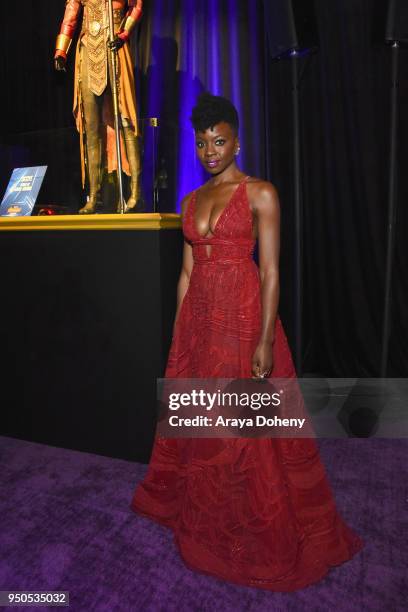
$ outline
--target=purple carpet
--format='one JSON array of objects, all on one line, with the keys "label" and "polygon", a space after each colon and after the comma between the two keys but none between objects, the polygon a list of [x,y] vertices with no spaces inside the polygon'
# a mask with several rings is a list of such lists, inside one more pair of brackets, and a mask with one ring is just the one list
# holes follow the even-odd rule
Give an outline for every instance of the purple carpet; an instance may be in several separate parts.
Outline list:
[{"label": "purple carpet", "polygon": [[407,609],[408,527],[408,451],[408,440],[321,440],[321,454],[334,489],[338,507],[345,519],[365,540],[365,549],[349,562],[333,570],[319,583],[296,593],[282,594],[236,586],[189,571],[182,563],[169,530],[134,514],[128,507],[136,484],[145,474],[146,466],[125,461],[0,437],[1,490],[0,495],[0,590],[62,590],[70,592],[70,611],[148,611],[253,612],[274,611],[397,612]]}]

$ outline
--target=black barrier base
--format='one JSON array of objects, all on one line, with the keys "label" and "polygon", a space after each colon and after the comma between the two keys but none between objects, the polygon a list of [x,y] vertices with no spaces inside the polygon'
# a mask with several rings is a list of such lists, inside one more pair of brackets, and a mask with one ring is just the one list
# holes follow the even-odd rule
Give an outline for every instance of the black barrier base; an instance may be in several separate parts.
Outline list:
[{"label": "black barrier base", "polygon": [[163,374],[170,341],[176,301],[176,285],[181,263],[182,239],[180,230],[160,230],[156,231],[22,231],[2,232],[0,236],[1,281],[0,330],[2,356],[0,431],[2,435],[142,462],[148,462],[154,435],[156,379]]}]

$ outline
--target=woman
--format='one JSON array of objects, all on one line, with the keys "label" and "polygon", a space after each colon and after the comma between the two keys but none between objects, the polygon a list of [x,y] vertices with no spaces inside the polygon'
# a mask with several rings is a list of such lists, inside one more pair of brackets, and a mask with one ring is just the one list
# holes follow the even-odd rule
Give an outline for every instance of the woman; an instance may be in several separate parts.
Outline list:
[{"label": "woman", "polygon": [[[330,568],[351,558],[363,546],[361,541],[339,517],[314,439],[166,439],[157,436],[147,476],[136,490],[132,504],[134,510],[172,528],[183,559],[189,567],[236,583],[279,591],[293,591],[319,580]],[[278,263],[279,249],[279,204],[277,192],[271,184],[245,175],[238,169],[235,158],[239,151],[237,110],[226,98],[203,94],[193,112],[192,120],[196,135],[197,155],[210,175],[210,180],[183,200],[184,255],[178,290],[178,300],[174,333],[166,373],[168,378],[240,378],[272,376],[279,378],[296,377],[289,348],[277,312],[279,293]],[[259,271],[252,258],[256,237],[259,243]]]}]

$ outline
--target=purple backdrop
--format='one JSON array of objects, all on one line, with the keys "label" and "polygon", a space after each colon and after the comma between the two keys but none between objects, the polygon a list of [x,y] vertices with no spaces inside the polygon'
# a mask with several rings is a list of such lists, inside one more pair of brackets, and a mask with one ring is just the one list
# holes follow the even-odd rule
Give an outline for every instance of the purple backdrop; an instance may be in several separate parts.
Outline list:
[{"label": "purple backdrop", "polygon": [[[170,3],[166,0],[155,0],[146,4],[138,51],[141,76],[141,117],[157,116],[162,122],[159,138],[159,160],[165,158],[173,200],[173,207],[178,210],[181,198],[204,181],[207,177],[195,157],[194,135],[189,119],[198,94],[205,90],[230,98],[236,106],[240,115],[241,154],[239,162],[246,173],[264,176],[264,73],[263,68],[264,44],[262,3],[257,0],[250,2],[238,0],[182,0]],[[146,182],[150,180],[153,139],[152,131],[147,130],[145,136],[145,170]]]}]

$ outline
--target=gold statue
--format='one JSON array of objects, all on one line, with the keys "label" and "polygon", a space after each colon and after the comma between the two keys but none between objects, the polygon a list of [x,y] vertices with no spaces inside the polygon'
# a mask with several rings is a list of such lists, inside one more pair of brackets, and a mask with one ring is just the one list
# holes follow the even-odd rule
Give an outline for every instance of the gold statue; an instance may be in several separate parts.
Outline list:
[{"label": "gold statue", "polygon": [[[83,187],[85,183],[85,166],[87,169],[89,184],[89,196],[87,204],[79,210],[80,215],[94,213],[100,200],[103,163],[103,148],[107,153],[107,168],[109,173],[117,169],[117,161],[111,89],[112,69],[108,55],[109,21],[107,0],[67,0],[65,12],[59,35],[57,39],[54,60],[56,70],[65,71],[66,59],[79,18],[82,10],[82,27],[76,51],[75,67],[74,114],[80,138],[82,179]],[[128,42],[130,34],[142,14],[142,0],[113,0],[113,9],[115,38],[109,47],[117,50],[118,60],[117,82],[119,97],[119,106],[122,128],[121,147],[124,172],[131,177],[131,191],[126,207],[126,212],[135,212],[142,204],[140,178],[141,171],[139,133],[137,118],[133,66]]]}]

